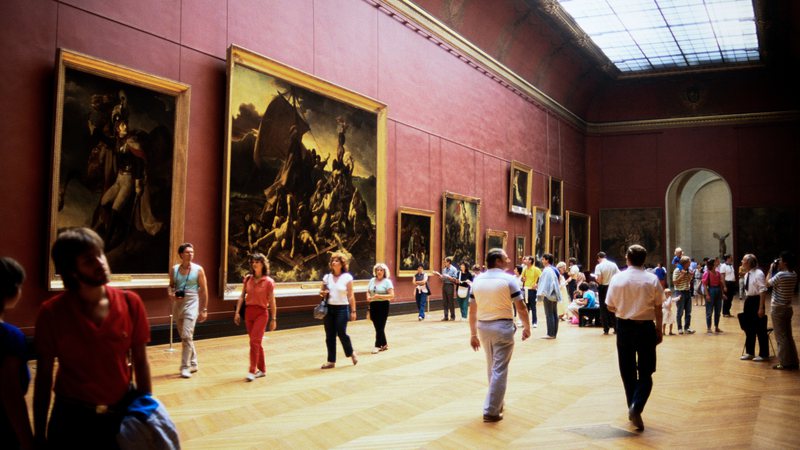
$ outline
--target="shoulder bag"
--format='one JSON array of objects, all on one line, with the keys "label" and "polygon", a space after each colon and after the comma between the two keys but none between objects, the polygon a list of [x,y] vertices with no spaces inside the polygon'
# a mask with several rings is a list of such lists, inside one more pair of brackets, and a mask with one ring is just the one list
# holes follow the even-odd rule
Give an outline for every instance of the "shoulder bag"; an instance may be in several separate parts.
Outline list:
[{"label": "shoulder bag", "polygon": [[[329,293],[325,295],[325,296],[318,305],[314,307],[313,312],[313,317],[319,320],[323,320],[327,314],[328,310],[328,306],[327,302],[328,302]],[[326,274],[323,280],[328,288],[330,292],[330,288],[327,284],[327,280],[328,278]]]},{"label": "shoulder bag", "polygon": [[239,316],[241,320],[240,323],[244,324],[245,320],[246,306],[247,308],[246,301],[246,287],[251,275],[248,275],[245,279],[243,283],[242,294],[242,304],[239,310]]}]

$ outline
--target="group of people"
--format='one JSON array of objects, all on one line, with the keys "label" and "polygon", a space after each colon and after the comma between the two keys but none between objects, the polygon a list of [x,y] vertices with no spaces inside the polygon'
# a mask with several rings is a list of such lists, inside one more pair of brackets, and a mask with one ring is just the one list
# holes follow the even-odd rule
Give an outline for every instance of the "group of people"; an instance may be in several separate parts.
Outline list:
[{"label": "group of people", "polygon": [[[61,232],[52,248],[52,259],[66,289],[43,304],[36,320],[37,371],[34,386],[34,425],[31,429],[24,397],[29,381],[24,337],[18,329],[2,321],[4,310],[13,308],[20,299],[25,272],[13,259],[0,258],[0,331],[0,365],[3,375],[3,412],[0,423],[1,440],[16,449],[48,444],[57,447],[115,448],[127,395],[131,389],[148,393],[153,391],[146,349],[151,334],[143,304],[137,293],[108,287],[110,272],[103,250],[104,242],[92,229],[80,228]],[[557,306],[571,281],[575,281],[576,301],[567,311],[595,303],[608,315],[601,318],[606,335],[611,327],[615,329],[619,368],[626,396],[629,419],[638,430],[645,428],[641,416],[652,388],[652,374],[656,369],[656,349],[666,331],[663,319],[673,301],[687,314],[684,328],[679,319],[678,328],[690,333],[690,297],[686,296],[690,260],[680,255],[672,276],[676,297],[672,297],[655,274],[643,268],[647,250],[634,244],[626,252],[627,269],[621,271],[600,252],[595,273],[599,300],[587,283],[573,276],[575,270],[555,266],[552,254],[543,254],[540,269],[529,255],[515,276],[507,272],[510,261],[503,249],[488,250],[485,271],[462,264],[458,271],[446,257],[440,277],[453,300],[469,297],[465,308],[470,326],[469,346],[475,350],[485,349],[489,387],[483,408],[483,422],[502,421],[508,372],[517,327],[522,326],[522,339],[526,341],[536,323],[536,301],[544,302],[548,340],[557,337],[559,315]],[[798,357],[791,330],[791,302],[797,283],[794,256],[785,251],[772,265],[766,277],[753,254],[743,256],[745,304],[740,320],[746,335],[744,361],[769,359],[765,314],[768,288],[772,288],[772,319],[778,343],[778,370],[798,370]],[[182,341],[180,376],[188,378],[199,369],[192,336],[196,322],[207,319],[208,295],[204,268],[192,262],[195,248],[188,242],[178,247],[180,262],[171,269],[169,292]],[[249,382],[265,376],[266,370],[262,340],[265,329],[276,330],[277,316],[274,281],[269,275],[269,261],[257,252],[250,257],[251,272],[244,278],[242,294],[237,303],[233,321],[238,325],[243,317],[250,341]],[[356,320],[356,302],[346,254],[334,252],[329,259],[330,272],[323,277],[320,293],[329,307],[324,322],[327,357],[321,369],[334,369],[337,358],[337,337],[354,366],[359,360],[346,329],[348,322]],[[386,264],[377,263],[368,287],[369,316],[375,328],[374,354],[389,349],[385,330],[394,289]],[[718,333],[720,295],[728,291],[725,269],[718,269],[715,260],[709,260],[702,278],[707,308],[707,325],[711,331],[712,310]],[[425,319],[425,308],[430,289],[427,275],[420,267],[413,279],[420,320]],[[455,320],[454,301],[445,301],[443,320]],[[55,401],[51,412],[51,391],[55,391]],[[59,367],[53,384],[55,360]],[[756,340],[761,351],[754,357]]]}]

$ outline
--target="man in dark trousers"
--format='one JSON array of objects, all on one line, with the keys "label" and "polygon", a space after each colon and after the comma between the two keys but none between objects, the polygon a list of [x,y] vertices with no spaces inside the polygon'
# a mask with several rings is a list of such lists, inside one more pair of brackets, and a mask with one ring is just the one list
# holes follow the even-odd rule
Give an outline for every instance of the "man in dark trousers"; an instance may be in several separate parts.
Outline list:
[{"label": "man in dark trousers", "polygon": [[653,387],[652,375],[656,369],[656,347],[662,340],[662,314],[663,292],[656,276],[645,271],[643,267],[647,252],[645,248],[639,245],[633,245],[628,248],[626,255],[627,269],[614,276],[609,286],[606,300],[607,308],[617,316],[617,345],[619,368],[626,395],[629,419],[639,431],[645,429],[641,415]]}]

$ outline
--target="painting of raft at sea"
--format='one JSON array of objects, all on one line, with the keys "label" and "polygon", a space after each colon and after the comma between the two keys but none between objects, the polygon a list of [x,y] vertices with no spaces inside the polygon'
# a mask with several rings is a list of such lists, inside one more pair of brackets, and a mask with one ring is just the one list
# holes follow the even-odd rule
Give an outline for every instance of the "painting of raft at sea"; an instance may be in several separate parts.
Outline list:
[{"label": "painting of raft at sea", "polygon": [[249,267],[249,254],[262,252],[270,262],[271,275],[278,283],[319,281],[328,270],[329,255],[333,252],[343,252],[350,257],[350,271],[356,280],[369,279],[376,260],[376,248],[383,248],[383,241],[378,243],[381,205],[380,192],[385,190],[379,182],[385,151],[385,106],[377,102],[240,48],[231,46],[228,61],[228,107],[226,135],[226,174],[224,200],[223,285],[240,284]]}]

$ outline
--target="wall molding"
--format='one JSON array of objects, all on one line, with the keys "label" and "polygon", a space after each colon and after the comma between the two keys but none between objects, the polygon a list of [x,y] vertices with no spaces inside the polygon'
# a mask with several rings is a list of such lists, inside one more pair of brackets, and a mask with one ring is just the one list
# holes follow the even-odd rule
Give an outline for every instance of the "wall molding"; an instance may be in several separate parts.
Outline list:
[{"label": "wall molding", "polygon": [[599,135],[660,130],[674,128],[743,125],[800,120],[800,110],[694,116],[670,118],[611,122],[588,122],[520,76],[503,64],[470,42],[464,37],[409,0],[363,0],[398,21],[476,70],[492,79],[529,102],[559,117],[588,135]]}]

